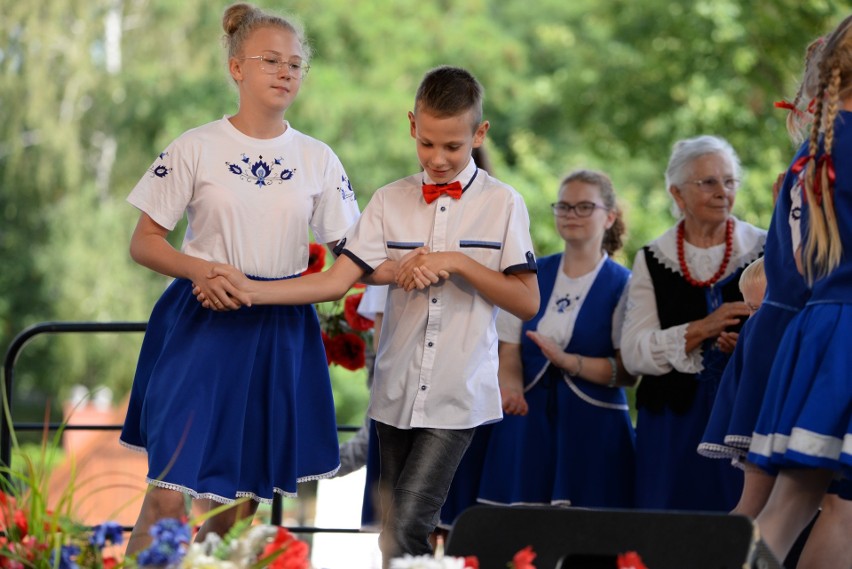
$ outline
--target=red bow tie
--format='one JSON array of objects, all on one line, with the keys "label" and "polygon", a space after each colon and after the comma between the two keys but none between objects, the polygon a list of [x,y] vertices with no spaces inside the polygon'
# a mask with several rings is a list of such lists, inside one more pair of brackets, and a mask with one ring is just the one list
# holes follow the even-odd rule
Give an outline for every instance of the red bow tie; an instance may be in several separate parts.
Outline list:
[{"label": "red bow tie", "polygon": [[431,203],[443,193],[445,193],[455,199],[459,199],[462,194],[462,187],[459,181],[456,181],[448,184],[423,184],[422,187],[423,196],[427,204]]}]

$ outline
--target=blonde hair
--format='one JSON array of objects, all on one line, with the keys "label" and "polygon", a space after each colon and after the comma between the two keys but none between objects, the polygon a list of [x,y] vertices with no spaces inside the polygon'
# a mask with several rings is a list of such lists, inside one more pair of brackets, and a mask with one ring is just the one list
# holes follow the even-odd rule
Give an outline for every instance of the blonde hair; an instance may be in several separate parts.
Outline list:
[{"label": "blonde hair", "polygon": [[786,121],[787,130],[794,143],[798,145],[806,140],[811,126],[813,106],[819,86],[819,66],[827,38],[821,36],[810,43],[806,49],[803,75],[792,103],[793,108],[789,112]]},{"label": "blonde hair", "polygon": [[741,274],[738,282],[740,291],[743,292],[749,285],[759,285],[765,288],[766,282],[766,278],[764,266],[764,258],[760,257],[748,265]]},{"label": "blonde hair", "polygon": [[[839,111],[840,100],[852,95],[852,22],[852,16],[848,16],[827,38],[819,66],[819,85],[816,95],[816,106],[809,139],[809,154],[805,171],[804,187],[809,207],[809,220],[806,243],[803,254],[804,271],[809,284],[829,274],[839,265],[843,252],[833,200],[833,186],[829,172],[832,165],[832,153],[834,138],[834,123]],[[822,153],[820,155],[820,137],[821,133],[823,137]]]},{"label": "blonde hair", "polygon": [[228,58],[241,56],[243,47],[246,40],[256,29],[264,27],[277,27],[288,31],[294,34],[300,42],[303,52],[302,57],[305,62],[309,62],[312,52],[301,26],[296,22],[274,14],[268,13],[247,3],[237,3],[227,7],[223,15],[222,26],[225,32],[223,40],[228,50]]}]

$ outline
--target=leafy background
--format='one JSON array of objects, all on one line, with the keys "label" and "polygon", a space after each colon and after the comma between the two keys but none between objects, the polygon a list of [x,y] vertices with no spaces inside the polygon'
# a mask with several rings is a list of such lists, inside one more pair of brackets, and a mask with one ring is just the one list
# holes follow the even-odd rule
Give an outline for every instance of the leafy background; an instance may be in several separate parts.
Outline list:
[{"label": "leafy background", "polygon": [[[445,62],[470,68],[486,87],[486,116],[492,124],[487,145],[496,175],[515,186],[527,199],[538,255],[559,249],[548,208],[562,175],[577,167],[601,168],[613,178],[626,216],[630,239],[619,260],[629,266],[637,248],[672,224],[662,175],[672,143],[678,139],[707,132],[727,137],[738,151],[748,172],[736,204],[736,214],[766,228],[771,212],[771,183],[794,151],[784,129],[784,114],[771,104],[794,93],[806,43],[838,24],[850,6],[823,0],[493,0],[353,0],[291,0],[285,8],[304,22],[315,53],[311,73],[287,117],[295,127],[329,143],[342,158],[363,208],[375,188],[418,169],[405,117],[423,72]],[[159,0],[0,0],[0,263],[0,348],[29,325],[44,321],[144,321],[167,280],[131,262],[126,248],[138,214],[124,199],[161,149],[181,132],[236,111],[236,92],[227,78],[220,21],[226,3]],[[26,349],[16,365],[16,419],[41,419],[46,401],[60,401],[74,384],[109,387],[119,399],[129,390],[141,335],[39,337]],[[367,397],[364,374],[335,369],[334,384],[340,424],[360,424]],[[258,4],[277,11],[281,4],[264,0]]]}]

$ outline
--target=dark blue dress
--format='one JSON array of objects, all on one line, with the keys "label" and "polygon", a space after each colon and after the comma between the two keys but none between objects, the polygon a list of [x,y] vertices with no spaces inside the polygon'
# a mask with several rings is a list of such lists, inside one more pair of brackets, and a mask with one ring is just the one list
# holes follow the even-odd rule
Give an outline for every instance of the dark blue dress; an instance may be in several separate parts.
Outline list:
[{"label": "dark blue dress", "polygon": [[[521,352],[529,411],[525,416],[510,415],[492,426],[479,487],[479,501],[485,503],[517,505],[526,504],[555,504],[585,507],[629,507],[633,504],[634,434],[624,390],[595,384],[565,375],[549,363],[540,350],[524,333],[528,330],[535,330],[547,307],[544,301],[537,316],[522,325]],[[572,337],[565,351],[591,357],[610,357],[616,355],[612,340],[612,317],[630,276],[627,269],[608,259],[600,270],[579,312]],[[549,299],[562,261],[561,253],[539,260],[538,280],[542,299]]]}]

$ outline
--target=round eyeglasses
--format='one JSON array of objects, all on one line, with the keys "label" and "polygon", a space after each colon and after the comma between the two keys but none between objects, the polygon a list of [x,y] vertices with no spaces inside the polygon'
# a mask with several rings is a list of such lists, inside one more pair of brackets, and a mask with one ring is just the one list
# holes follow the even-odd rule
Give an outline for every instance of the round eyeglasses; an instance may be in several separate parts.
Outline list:
[{"label": "round eyeglasses", "polygon": [[682,183],[687,184],[691,184],[696,186],[700,191],[708,193],[714,191],[716,188],[721,187],[728,191],[737,191],[741,180],[732,177],[721,179],[711,177],[702,179],[696,180],[689,180]]},{"label": "round eyeglasses", "polygon": [[259,60],[259,66],[261,71],[267,74],[280,74],[282,70],[287,70],[289,77],[297,79],[303,78],[308,72],[310,68],[309,64],[297,60],[293,61],[284,60],[273,56],[261,55],[251,56],[242,57],[243,60],[250,59],[254,59]]},{"label": "round eyeglasses", "polygon": [[595,209],[599,209],[608,210],[608,208],[593,202],[585,201],[574,204],[572,204],[562,201],[550,204],[553,211],[556,216],[565,217],[573,210],[576,216],[585,218],[591,216]]}]

